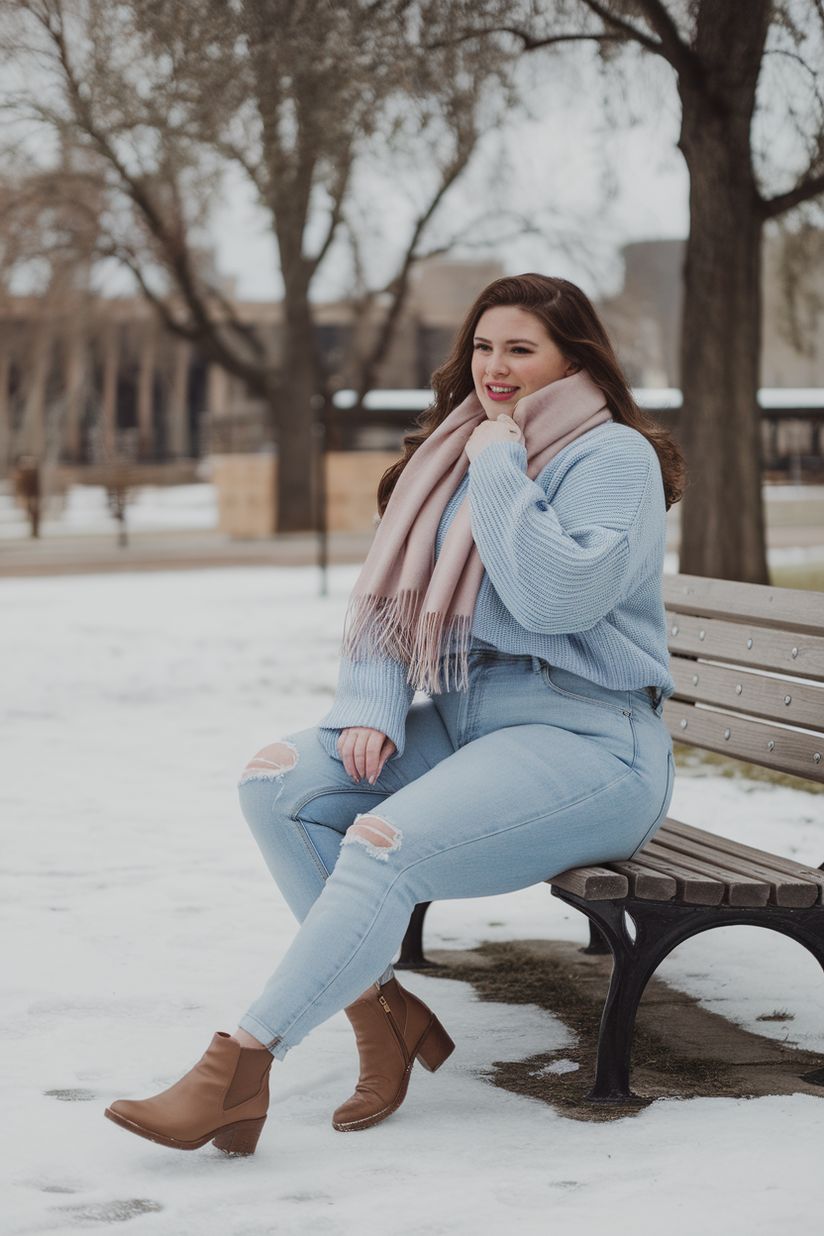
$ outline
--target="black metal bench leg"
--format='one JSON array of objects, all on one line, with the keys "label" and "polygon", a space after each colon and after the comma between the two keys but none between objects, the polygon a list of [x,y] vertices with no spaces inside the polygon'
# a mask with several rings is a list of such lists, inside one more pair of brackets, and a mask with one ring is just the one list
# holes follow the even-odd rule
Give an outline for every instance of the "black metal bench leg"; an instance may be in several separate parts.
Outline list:
[{"label": "black metal bench leg", "polygon": [[[553,886],[553,894],[586,915],[608,943],[613,956],[613,970],[600,1026],[595,1085],[587,1098],[592,1102],[615,1103],[631,1101],[633,1097],[629,1085],[632,1038],[638,1006],[648,981],[665,957],[677,946],[695,935],[718,926],[748,925],[765,927],[790,937],[808,949],[824,969],[824,913],[820,908],[794,909],[772,906],[753,908],[725,906],[705,907],[646,901],[633,898],[613,901],[588,901]],[[625,915],[629,915],[635,930],[629,932]]]},{"label": "black metal bench leg", "polygon": [[[636,943],[621,938],[612,941],[613,967],[608,994],[603,1009],[599,1034],[595,1084],[587,1098],[589,1102],[627,1102],[633,1098],[630,1086],[631,1052],[634,1029],[639,1003],[649,979],[671,948],[656,947],[656,942],[649,942],[647,947],[638,947]],[[620,931],[626,932],[622,909],[619,915]],[[642,934],[640,925],[636,923],[638,935]]]},{"label": "black metal bench leg", "polygon": [[593,955],[609,955],[611,951],[608,943],[598,928],[593,921],[589,918],[589,925],[590,937],[588,945],[579,950],[584,954]]},{"label": "black metal bench leg", "polygon": [[[625,1103],[634,1099],[630,1087],[630,1072],[632,1039],[638,1007],[648,981],[659,965],[672,949],[695,932],[702,914],[700,909],[631,900],[585,902],[574,895],[553,889],[555,894],[587,915],[609,947],[613,957],[613,971],[600,1025],[595,1082],[587,1101],[607,1103]],[[629,914],[634,925],[634,936],[628,929],[625,914]]]},{"label": "black metal bench leg", "polygon": [[407,930],[401,944],[400,957],[394,964],[394,969],[414,969],[441,968],[441,964],[428,960],[423,953],[422,931],[425,916],[431,902],[417,904],[412,912]]},{"label": "black metal bench leg", "polygon": [[625,924],[623,902],[590,903],[585,911],[590,921],[598,952],[611,951],[613,958],[613,966],[608,993],[602,1015],[599,1035],[595,1083],[587,1099],[592,1102],[629,1102],[633,1097],[630,1088],[630,1070],[632,1039],[636,1014],[644,988],[657,963],[649,964],[651,959],[647,950],[636,948],[636,943],[628,936]]}]

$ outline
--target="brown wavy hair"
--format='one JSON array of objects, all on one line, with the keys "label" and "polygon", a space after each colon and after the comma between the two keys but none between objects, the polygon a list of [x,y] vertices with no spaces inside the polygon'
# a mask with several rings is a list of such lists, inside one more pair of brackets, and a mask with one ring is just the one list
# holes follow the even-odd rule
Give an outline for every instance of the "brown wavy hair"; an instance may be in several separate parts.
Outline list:
[{"label": "brown wavy hair", "polygon": [[530,273],[498,279],[483,291],[472,306],[457,333],[448,360],[432,374],[433,404],[418,417],[418,429],[404,437],[402,458],[385,472],[378,487],[378,509],[382,516],[398,478],[417,449],[474,388],[471,370],[475,331],[480,318],[487,309],[504,306],[519,307],[540,321],[567,361],[586,372],[603,393],[613,419],[636,430],[652,445],[660,462],[667,510],[683,496],[685,464],[681,449],[669,433],[648,418],[635,402],[605,329],[592,303],[580,288],[565,279]]}]

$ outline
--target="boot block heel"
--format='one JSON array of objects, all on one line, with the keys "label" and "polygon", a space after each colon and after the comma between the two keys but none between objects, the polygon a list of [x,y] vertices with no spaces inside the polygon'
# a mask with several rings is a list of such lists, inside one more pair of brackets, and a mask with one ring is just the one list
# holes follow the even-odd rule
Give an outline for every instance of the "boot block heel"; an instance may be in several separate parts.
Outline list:
[{"label": "boot block heel", "polygon": [[455,1044],[439,1021],[433,1016],[432,1021],[422,1040],[417,1053],[417,1057],[424,1068],[431,1072],[435,1072],[453,1052]]},{"label": "boot block heel", "polygon": [[216,1148],[230,1155],[243,1156],[249,1156],[254,1153],[261,1133],[266,1120],[265,1116],[258,1119],[243,1120],[225,1128],[213,1138],[212,1143]]}]

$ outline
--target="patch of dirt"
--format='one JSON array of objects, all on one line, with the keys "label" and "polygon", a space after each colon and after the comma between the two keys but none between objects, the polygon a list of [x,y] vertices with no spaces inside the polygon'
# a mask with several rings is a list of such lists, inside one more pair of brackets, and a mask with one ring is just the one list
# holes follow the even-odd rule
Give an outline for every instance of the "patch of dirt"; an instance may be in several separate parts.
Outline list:
[{"label": "patch of dirt", "polygon": [[[610,1121],[633,1115],[657,1098],[744,1097],[798,1093],[824,1095],[824,1055],[795,1048],[792,1043],[754,1034],[699,1006],[694,998],[673,989],[656,976],[648,984],[638,1012],[633,1042],[631,1082],[636,1101],[621,1106],[587,1103],[586,1098],[594,1082],[598,1032],[612,966],[611,956],[584,953],[578,945],[564,941],[527,940],[508,943],[488,943],[473,951],[428,950],[428,957],[442,967],[424,973],[471,983],[482,1000],[516,1004],[534,1004],[556,1015],[576,1035],[576,1046],[533,1056],[525,1061],[491,1061],[490,1081],[505,1089],[550,1103],[561,1114],[577,1120]],[[548,1072],[554,1061],[562,1071]],[[764,1020],[779,1019],[769,1014]]]}]

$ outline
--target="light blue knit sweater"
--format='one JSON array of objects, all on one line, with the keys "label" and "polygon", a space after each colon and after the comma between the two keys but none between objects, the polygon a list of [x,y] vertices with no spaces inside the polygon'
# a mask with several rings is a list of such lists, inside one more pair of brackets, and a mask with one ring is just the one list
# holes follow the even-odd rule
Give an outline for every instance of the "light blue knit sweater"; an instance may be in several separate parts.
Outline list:
[{"label": "light blue knit sweater", "polygon": [[[657,455],[644,437],[629,427],[610,421],[581,436],[554,457],[534,482],[526,477],[527,453],[522,444],[492,443],[474,461],[446,508],[439,527],[436,553],[468,488],[473,535],[486,570],[475,606],[472,637],[505,652],[532,655],[608,688],[627,691],[653,686],[669,696],[675,687],[668,673],[667,635],[661,587],[666,531],[663,485]],[[406,683],[407,667],[389,659],[353,663],[343,658],[334,706],[321,722],[318,737],[328,752],[334,756],[341,728],[366,725],[386,733],[402,753],[406,717],[414,692]]]}]

